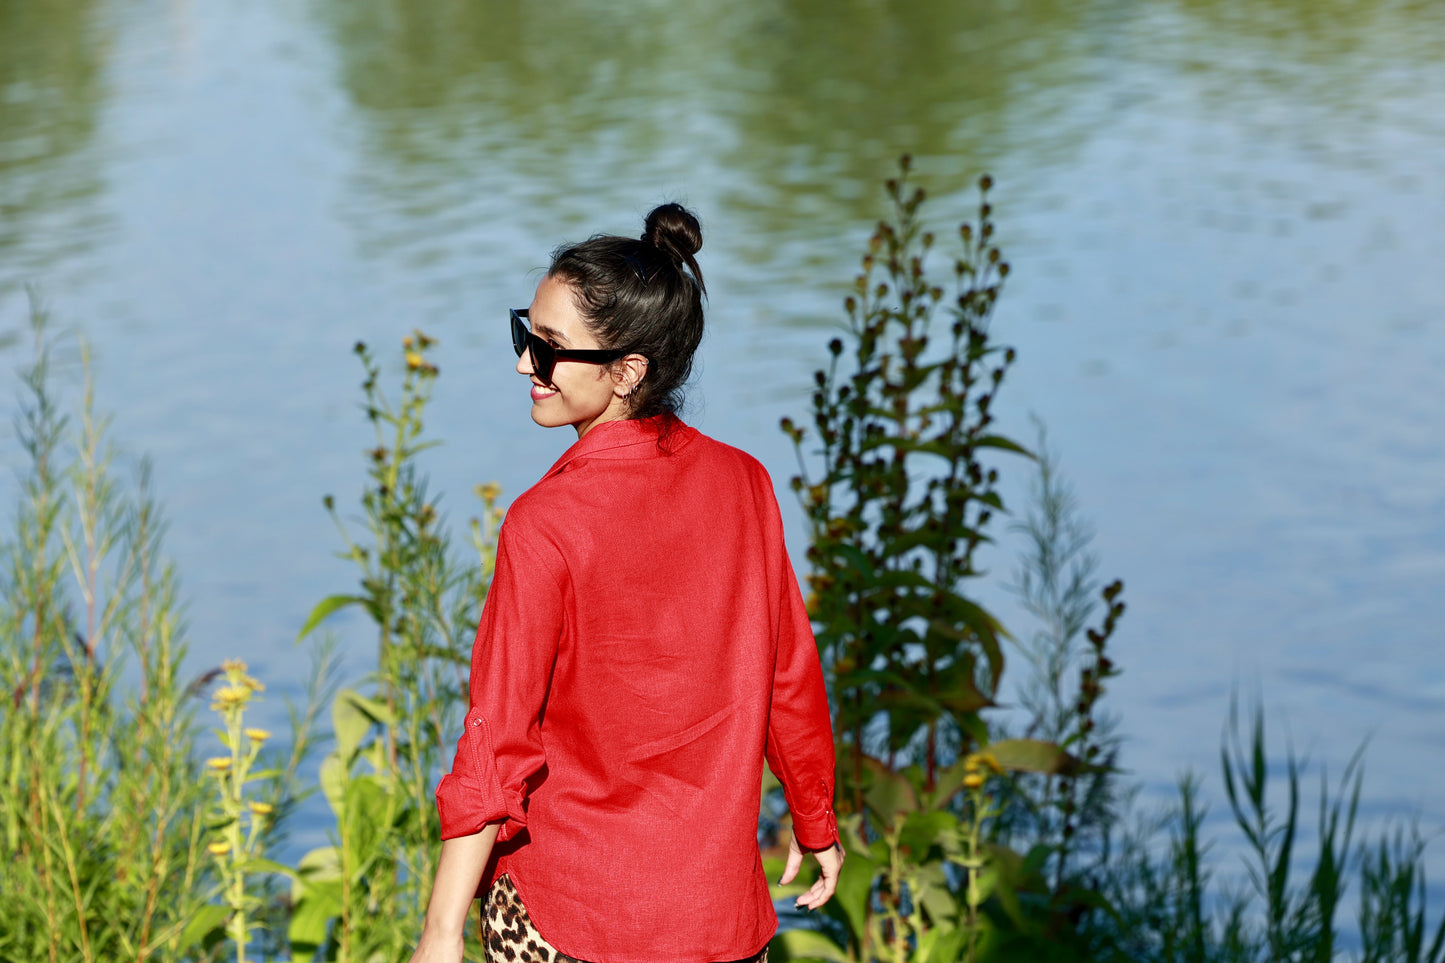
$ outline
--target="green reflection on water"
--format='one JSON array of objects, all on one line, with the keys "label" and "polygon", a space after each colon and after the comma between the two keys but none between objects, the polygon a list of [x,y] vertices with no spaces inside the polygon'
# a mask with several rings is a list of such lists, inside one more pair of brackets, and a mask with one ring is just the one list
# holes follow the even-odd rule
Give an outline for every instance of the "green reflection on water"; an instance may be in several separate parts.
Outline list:
[{"label": "green reflection on water", "polygon": [[1007,158],[1024,148],[1032,154],[1025,167],[1067,155],[1086,137],[1085,125],[1069,118],[1069,108],[1089,82],[1092,43],[1087,5],[1052,0],[879,4],[863,0],[787,0],[773,7],[750,42],[736,51],[736,70],[756,78],[754,92],[733,100],[739,148],[728,157],[768,188],[752,207],[770,228],[785,229],[800,200],[810,215],[831,206],[843,220],[865,219],[879,210],[875,186],[903,150],[919,157],[934,191],[960,190],[987,167],[1012,167]]},{"label": "green reflection on water", "polygon": [[95,0],[0,0],[0,297],[88,243],[91,225],[81,201],[98,194],[102,183],[96,162],[81,156],[94,139],[105,94],[103,70],[107,45],[95,28]]},{"label": "green reflection on water", "polygon": [[[601,131],[611,130],[622,160],[638,160],[679,132],[676,124],[652,124],[651,118],[706,118],[728,126],[731,149],[716,163],[784,194],[798,191],[798,161],[823,165],[844,219],[875,207],[870,185],[900,150],[949,159],[961,183],[1019,150],[1065,158],[1098,118],[1084,108],[1089,93],[1132,57],[1186,69],[1239,69],[1237,80],[1254,83],[1291,68],[1328,67],[1331,74],[1304,74],[1342,103],[1352,102],[1380,57],[1433,62],[1420,28],[1431,21],[1430,0],[1174,0],[1153,4],[1042,0],[879,4],[870,0],[756,0],[728,5],[566,2],[546,5],[456,0],[320,0],[320,14],[338,51],[343,87],[380,133],[372,143],[392,164],[474,165],[479,141],[524,138],[542,158],[591,149]],[[770,195],[757,208],[763,214],[778,208]]]},{"label": "green reflection on water", "polygon": [[[936,189],[958,189],[1012,151],[1027,148],[1033,163],[1071,151],[1086,135],[1086,123],[1067,116],[1091,66],[1087,8],[1063,1],[881,4],[860,0],[623,5],[573,1],[553,5],[447,0],[319,0],[318,17],[336,50],[340,83],[362,119],[368,156],[361,176],[368,192],[408,212],[433,216],[483,205],[481,198],[510,195],[518,208],[571,209],[576,193],[633,207],[645,185],[705,181],[757,230],[787,234],[806,215],[808,232],[854,226],[877,212],[876,185],[904,149],[919,155]],[[382,249],[407,244],[406,235],[370,219],[362,231]]]},{"label": "green reflection on water", "polygon": [[[1372,121],[1383,101],[1415,98],[1424,90],[1438,90],[1445,77],[1438,51],[1441,36],[1445,36],[1445,8],[1433,0],[1174,0],[1160,5],[1153,21],[1162,43],[1155,56],[1205,79],[1205,94],[1210,105],[1236,109],[1262,94],[1291,101],[1302,109],[1291,121],[1328,129],[1322,132],[1349,135],[1344,124]],[[1177,17],[1175,24],[1164,25],[1160,12]]]},{"label": "green reflection on water", "polygon": [[[988,168],[1006,188],[1028,190],[1049,167],[1068,164],[1099,130],[1179,77],[1202,92],[1199,109],[1239,114],[1263,96],[1280,108],[1255,123],[1299,126],[1321,141],[1335,136],[1340,111],[1359,123],[1391,96],[1412,104],[1420,89],[1443,80],[1432,44],[1444,25],[1436,0],[988,0],[879,3],[874,0],[744,0],[731,4],[565,0],[545,5],[512,0],[310,0],[310,22],[333,55],[335,82],[353,108],[361,130],[357,185],[343,194],[364,251],[405,251],[417,267],[447,256],[443,241],[469,224],[536,221],[553,238],[559,222],[593,230],[599,210],[631,211],[668,190],[706,183],[712,207],[725,207],[760,239],[744,256],[761,264],[783,246],[858,228],[877,212],[877,182],[907,149],[935,193],[957,192]],[[105,159],[94,143],[106,103],[109,45],[98,14],[139,20],[145,13],[89,0],[0,0],[0,295],[94,242]]]}]

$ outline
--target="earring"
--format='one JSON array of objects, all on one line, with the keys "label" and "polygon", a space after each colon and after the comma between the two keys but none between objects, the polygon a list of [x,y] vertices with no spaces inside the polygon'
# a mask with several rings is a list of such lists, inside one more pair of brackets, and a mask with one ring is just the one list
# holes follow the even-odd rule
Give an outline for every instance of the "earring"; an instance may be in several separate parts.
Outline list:
[{"label": "earring", "polygon": [[648,362],[648,359],[643,359],[644,371],[642,376],[639,376],[638,380],[630,386],[624,398],[628,398],[633,394],[643,378],[646,374],[646,366]]}]

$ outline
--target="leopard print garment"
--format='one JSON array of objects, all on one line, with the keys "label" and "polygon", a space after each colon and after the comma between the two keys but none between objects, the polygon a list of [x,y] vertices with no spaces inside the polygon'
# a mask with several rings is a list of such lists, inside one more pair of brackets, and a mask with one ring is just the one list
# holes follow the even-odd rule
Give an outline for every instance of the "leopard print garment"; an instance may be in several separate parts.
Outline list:
[{"label": "leopard print garment", "polygon": [[508,875],[499,876],[487,894],[483,919],[483,933],[487,963],[579,963],[550,946],[535,929],[515,887]]},{"label": "leopard print garment", "polygon": [[[487,893],[483,916],[483,933],[487,963],[581,963],[550,946],[535,929],[515,887],[508,875],[502,874]],[[768,963],[768,951],[766,946],[758,955],[735,963]]]}]

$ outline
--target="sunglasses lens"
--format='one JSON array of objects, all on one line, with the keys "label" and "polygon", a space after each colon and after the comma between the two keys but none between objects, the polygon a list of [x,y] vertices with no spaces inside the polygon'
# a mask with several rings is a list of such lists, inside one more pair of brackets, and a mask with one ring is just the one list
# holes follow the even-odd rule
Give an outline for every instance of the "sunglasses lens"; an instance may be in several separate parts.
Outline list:
[{"label": "sunglasses lens", "polygon": [[512,338],[515,352],[519,358],[526,349],[529,331],[516,312],[512,310],[510,317]]},{"label": "sunglasses lens", "polygon": [[534,369],[536,376],[545,384],[551,384],[551,376],[555,363],[555,356],[553,348],[549,343],[538,337],[529,333],[528,342]]},{"label": "sunglasses lens", "polygon": [[514,349],[519,359],[525,351],[529,353],[534,373],[543,383],[550,385],[556,358],[553,346],[543,339],[532,334],[523,316],[526,312],[520,312],[516,309],[510,309],[511,330]]}]

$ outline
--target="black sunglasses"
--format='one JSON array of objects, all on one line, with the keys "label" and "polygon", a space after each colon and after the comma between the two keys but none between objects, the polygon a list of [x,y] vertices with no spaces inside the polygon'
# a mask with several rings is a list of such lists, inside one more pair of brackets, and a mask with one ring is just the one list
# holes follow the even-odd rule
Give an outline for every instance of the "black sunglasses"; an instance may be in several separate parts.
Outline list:
[{"label": "black sunglasses", "polygon": [[513,345],[518,357],[525,351],[529,352],[534,373],[544,384],[551,385],[551,378],[556,362],[560,360],[571,360],[597,364],[607,363],[621,358],[629,352],[613,349],[565,349],[556,346],[532,332],[526,322],[529,316],[529,309],[509,309]]}]

